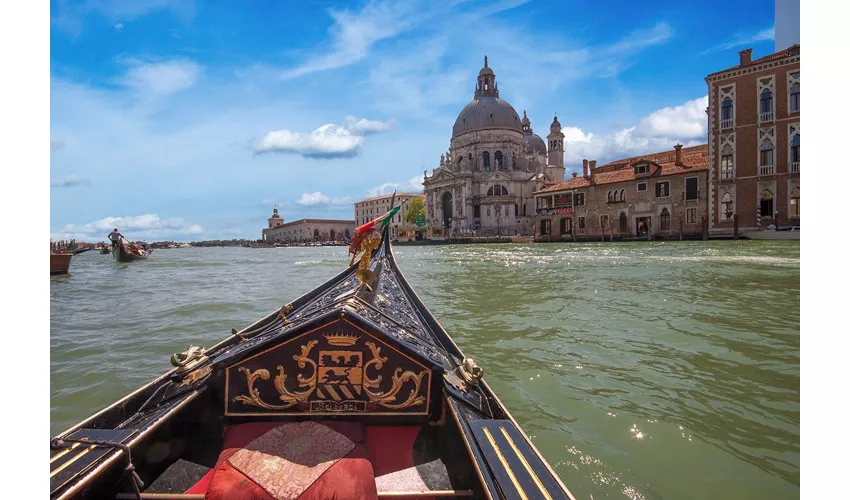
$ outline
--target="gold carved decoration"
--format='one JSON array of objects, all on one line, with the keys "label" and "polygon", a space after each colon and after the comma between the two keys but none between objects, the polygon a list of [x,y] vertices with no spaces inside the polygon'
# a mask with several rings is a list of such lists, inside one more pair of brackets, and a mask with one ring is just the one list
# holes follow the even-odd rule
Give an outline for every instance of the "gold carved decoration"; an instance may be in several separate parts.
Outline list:
[{"label": "gold carved decoration", "polygon": [[381,238],[378,234],[374,233],[368,236],[367,236],[361,248],[362,253],[358,268],[354,275],[361,283],[358,287],[366,286],[371,292],[371,287],[368,285],[374,277],[374,272],[368,269],[371,261],[371,254],[373,250],[377,249],[380,245]]},{"label": "gold carved decoration", "polygon": [[[329,405],[346,405],[354,411],[365,411],[365,404],[369,403],[389,409],[404,409],[426,403],[422,383],[429,370],[425,369],[417,373],[397,367],[391,378],[391,387],[385,391],[380,390],[383,378],[380,372],[389,358],[381,356],[381,347],[370,341],[364,342],[372,358],[364,363],[365,352],[358,350],[340,350],[338,346],[355,346],[361,337],[341,332],[323,335],[328,346],[313,352],[320,340],[311,340],[301,347],[301,353],[293,356],[299,368],[308,372],[296,375],[299,390],[293,391],[288,390],[285,383],[287,378],[284,368],[278,364],[273,383],[282,404],[271,404],[263,400],[255,384],[258,379],[269,380],[271,376],[268,370],[263,368],[253,370],[240,366],[237,371],[246,374],[247,394],[234,397],[232,401],[269,410],[285,410],[300,404],[309,406],[317,404],[323,409]],[[404,386],[411,380],[413,387],[407,395],[401,393]],[[378,372],[373,379],[369,374],[370,370]],[[311,359],[311,353],[318,361]]]}]

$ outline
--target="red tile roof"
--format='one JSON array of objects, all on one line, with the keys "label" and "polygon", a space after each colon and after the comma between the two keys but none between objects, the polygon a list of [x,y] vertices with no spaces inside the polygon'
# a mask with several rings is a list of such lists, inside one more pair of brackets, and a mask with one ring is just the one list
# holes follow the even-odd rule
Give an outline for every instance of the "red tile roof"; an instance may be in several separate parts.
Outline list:
[{"label": "red tile roof", "polygon": [[799,54],[800,44],[794,44],[792,46],[780,51],[768,55],[744,64],[741,64],[712,73],[707,76],[711,76],[733,70],[760,64],[781,59]]},{"label": "red tile roof", "polygon": [[656,172],[645,177],[654,177],[681,174],[707,170],[709,166],[708,151],[708,144],[682,148],[682,165],[675,165],[675,150],[648,154],[617,160],[598,167],[593,170],[593,175],[587,177],[579,176],[546,187],[534,194],[574,189],[596,185],[610,184],[635,180],[633,165],[641,161],[649,161],[657,167]]}]

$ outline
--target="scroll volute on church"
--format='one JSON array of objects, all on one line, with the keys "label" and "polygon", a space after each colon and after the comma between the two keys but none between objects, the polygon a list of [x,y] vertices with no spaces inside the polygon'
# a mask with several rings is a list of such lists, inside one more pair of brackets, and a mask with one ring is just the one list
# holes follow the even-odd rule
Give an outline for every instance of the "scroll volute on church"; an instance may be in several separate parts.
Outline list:
[{"label": "scroll volute on church", "polygon": [[226,372],[225,415],[233,416],[287,415],[308,413],[315,415],[365,415],[372,414],[427,415],[430,402],[431,370],[397,348],[382,340],[380,335],[370,333],[343,319],[331,323],[285,341],[227,368]]}]

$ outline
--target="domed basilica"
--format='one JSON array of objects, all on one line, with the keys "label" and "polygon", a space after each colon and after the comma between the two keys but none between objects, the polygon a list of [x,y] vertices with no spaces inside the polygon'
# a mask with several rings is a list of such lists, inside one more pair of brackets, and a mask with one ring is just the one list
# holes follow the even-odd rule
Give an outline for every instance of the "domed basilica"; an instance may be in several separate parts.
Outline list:
[{"label": "domed basilica", "polygon": [[459,114],[454,125],[449,151],[441,156],[440,165],[423,181],[428,225],[436,233],[447,231],[452,234],[503,235],[534,235],[535,210],[533,192],[546,184],[564,181],[563,150],[563,132],[556,116],[552,122],[547,143],[532,130],[530,121],[524,111],[522,120],[509,103],[499,98],[499,91],[494,72],[489,66],[485,55],[484,66],[479,72],[473,100]]}]

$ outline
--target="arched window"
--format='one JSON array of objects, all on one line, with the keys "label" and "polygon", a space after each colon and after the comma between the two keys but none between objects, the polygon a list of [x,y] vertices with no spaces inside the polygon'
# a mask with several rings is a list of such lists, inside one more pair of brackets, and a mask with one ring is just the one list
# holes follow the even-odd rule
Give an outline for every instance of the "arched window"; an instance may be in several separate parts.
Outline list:
[{"label": "arched window", "polygon": [[798,112],[800,109],[800,83],[796,83],[791,86],[790,93],[789,111],[793,112]]},{"label": "arched window", "polygon": [[670,231],[670,214],[666,206],[662,211],[660,216],[661,222],[661,231]]},{"label": "arched window", "polygon": [[766,166],[773,165],[773,145],[770,140],[766,139],[762,143],[760,147],[760,166]]},{"label": "arched window", "polygon": [[730,179],[734,177],[734,171],[733,150],[730,145],[726,144],[721,152],[720,165],[720,179]]},{"label": "arched window", "polygon": [[723,102],[721,108],[721,120],[731,120],[733,117],[733,104],[731,99],[727,97]]},{"label": "arched window", "polygon": [[611,190],[607,192],[607,197],[608,203],[610,203],[614,201]]},{"label": "arched window", "polygon": [[800,218],[800,189],[798,185],[791,191],[790,200],[790,212],[789,216],[793,218]]},{"label": "arched window", "polygon": [[489,152],[486,151],[482,153],[482,158],[483,168],[486,172],[490,170],[490,159]]},{"label": "arched window", "polygon": [[495,166],[495,170],[503,170],[503,156],[500,150],[494,153]]},{"label": "arched window", "polygon": [[628,231],[628,219],[625,213],[621,212],[619,219],[619,229],[620,233],[627,233]]},{"label": "arched window", "polygon": [[620,192],[619,196],[619,200],[620,202],[624,202],[625,200],[625,193],[624,189],[621,189]]},{"label": "arched window", "polygon": [[720,206],[720,220],[725,221],[732,220],[734,213],[733,202],[731,194],[727,192],[722,196]]},{"label": "arched window", "polygon": [[508,191],[504,186],[500,185],[496,185],[489,188],[487,192],[487,196],[508,196]]},{"label": "arched window", "polygon": [[791,141],[791,162],[800,162],[800,134],[795,134]]},{"label": "arched window", "polygon": [[764,218],[772,218],[774,215],[774,199],[772,191],[768,189],[764,189],[761,194],[759,205],[761,217]]},{"label": "arched window", "polygon": [[481,216],[481,214],[480,205],[474,205],[473,209],[474,217],[475,218],[480,218]]},{"label": "arched window", "polygon": [[767,89],[762,91],[760,98],[760,113],[767,113],[772,112],[773,108],[772,99],[772,92]]}]

